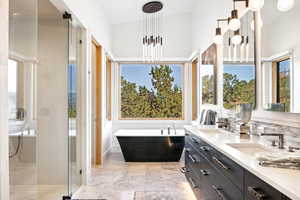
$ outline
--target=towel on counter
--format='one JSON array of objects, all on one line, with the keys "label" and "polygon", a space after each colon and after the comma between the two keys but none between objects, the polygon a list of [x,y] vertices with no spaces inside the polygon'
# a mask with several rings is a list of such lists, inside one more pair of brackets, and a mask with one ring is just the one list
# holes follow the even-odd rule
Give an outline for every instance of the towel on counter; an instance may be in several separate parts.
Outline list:
[{"label": "towel on counter", "polygon": [[299,153],[279,152],[262,152],[260,153],[256,153],[255,156],[259,162],[260,165],[262,166],[280,168],[291,169],[295,169],[300,170],[300,155]]}]

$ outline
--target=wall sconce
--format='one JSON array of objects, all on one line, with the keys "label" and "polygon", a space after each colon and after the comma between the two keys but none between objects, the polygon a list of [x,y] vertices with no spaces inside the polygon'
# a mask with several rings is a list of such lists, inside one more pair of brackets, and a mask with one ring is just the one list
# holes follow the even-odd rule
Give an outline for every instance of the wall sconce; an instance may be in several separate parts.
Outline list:
[{"label": "wall sconce", "polygon": [[227,19],[218,19],[217,22],[216,35],[215,33],[214,42],[216,44],[223,44],[223,38],[222,31],[219,25],[219,22],[223,21],[227,21],[229,24],[229,18]]},{"label": "wall sconce", "polygon": [[223,37],[221,33],[221,29],[222,28],[218,27],[216,29],[216,34],[214,38],[214,43],[217,44],[222,44],[223,42]]},{"label": "wall sconce", "polygon": [[229,24],[229,26],[230,30],[235,31],[239,29],[241,25],[240,19],[238,17],[238,10],[235,9],[231,11],[231,18]]}]

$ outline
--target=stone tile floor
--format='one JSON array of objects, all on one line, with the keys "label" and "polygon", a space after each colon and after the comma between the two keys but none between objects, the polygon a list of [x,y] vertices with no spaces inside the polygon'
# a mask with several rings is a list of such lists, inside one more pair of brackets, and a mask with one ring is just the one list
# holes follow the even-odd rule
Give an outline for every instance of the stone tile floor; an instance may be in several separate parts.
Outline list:
[{"label": "stone tile floor", "polygon": [[118,152],[114,152],[109,154],[107,158],[104,162],[103,166],[94,168],[89,176],[89,180],[88,185],[82,187],[73,195],[73,199],[95,199],[118,200],[196,200],[190,187],[183,174],[180,173],[179,169],[183,166],[183,162],[173,163],[125,163],[122,154]]}]

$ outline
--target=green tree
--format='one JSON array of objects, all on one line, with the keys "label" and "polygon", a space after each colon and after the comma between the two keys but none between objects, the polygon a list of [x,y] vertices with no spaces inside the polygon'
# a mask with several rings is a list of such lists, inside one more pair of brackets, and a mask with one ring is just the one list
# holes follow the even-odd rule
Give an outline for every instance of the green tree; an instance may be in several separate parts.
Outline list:
[{"label": "green tree", "polygon": [[239,80],[236,75],[233,75],[228,73],[224,73],[223,95],[224,108],[229,109],[233,109],[238,105],[244,103],[250,103],[254,104],[255,100],[255,91],[254,93],[255,85],[255,81],[253,80],[248,81],[248,82],[244,80]]},{"label": "green tree", "polygon": [[215,86],[214,76],[212,75],[206,75],[202,77],[202,103],[205,104],[214,104],[215,102],[215,89],[214,84]]},{"label": "green tree", "polygon": [[151,81],[153,89],[151,90],[144,86],[139,86],[124,79],[124,77],[121,77],[121,112],[122,118],[177,118],[182,117],[182,91],[180,87],[174,84],[175,79],[172,75],[173,72],[170,66],[166,65],[160,65],[158,66],[153,66],[149,74]]}]

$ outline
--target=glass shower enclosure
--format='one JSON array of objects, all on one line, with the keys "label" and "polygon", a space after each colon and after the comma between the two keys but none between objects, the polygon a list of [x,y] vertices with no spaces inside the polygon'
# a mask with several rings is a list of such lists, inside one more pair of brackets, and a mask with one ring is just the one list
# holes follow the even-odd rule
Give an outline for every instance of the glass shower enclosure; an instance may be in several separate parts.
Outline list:
[{"label": "glass shower enclosure", "polygon": [[81,29],[76,20],[66,13],[62,13],[48,0],[9,0],[9,57],[8,76],[9,108],[9,134],[10,196],[10,200],[61,200],[63,196],[71,197],[81,185],[81,171],[80,114],[80,92],[79,88],[80,80],[80,65]]}]

